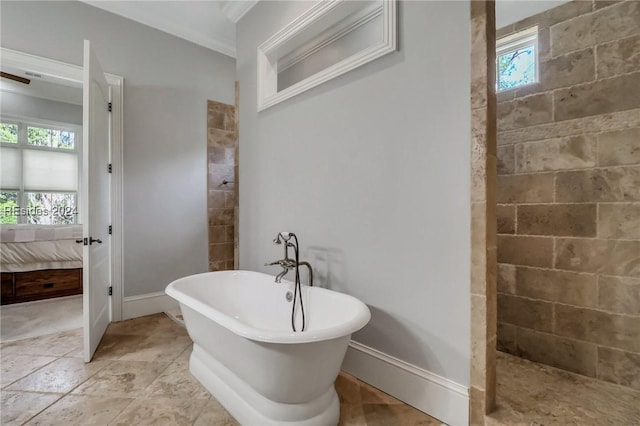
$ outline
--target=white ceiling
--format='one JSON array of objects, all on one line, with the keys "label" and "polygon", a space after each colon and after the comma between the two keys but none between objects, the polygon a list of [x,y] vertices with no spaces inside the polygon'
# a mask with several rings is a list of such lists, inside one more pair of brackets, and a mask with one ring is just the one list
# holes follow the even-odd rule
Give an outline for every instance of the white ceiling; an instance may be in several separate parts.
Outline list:
[{"label": "white ceiling", "polygon": [[33,77],[29,85],[5,79],[0,80],[0,92],[14,93],[33,97],[78,105],[82,105],[82,87],[73,87],[56,83],[40,80]]},{"label": "white ceiling", "polygon": [[523,19],[560,5],[570,0],[496,0],[496,28],[499,29],[505,26],[519,21]]},{"label": "white ceiling", "polygon": [[147,25],[235,58],[235,45],[236,41],[235,24],[258,0],[220,0],[196,1],[190,0],[168,1],[130,1],[82,0],[86,3],[110,12]]},{"label": "white ceiling", "polygon": [[6,79],[0,79],[0,92],[7,92],[16,93],[33,97],[80,105],[82,105],[82,82],[76,82],[53,76],[30,72],[9,66],[3,65],[2,71],[29,79],[31,84],[26,84]]}]

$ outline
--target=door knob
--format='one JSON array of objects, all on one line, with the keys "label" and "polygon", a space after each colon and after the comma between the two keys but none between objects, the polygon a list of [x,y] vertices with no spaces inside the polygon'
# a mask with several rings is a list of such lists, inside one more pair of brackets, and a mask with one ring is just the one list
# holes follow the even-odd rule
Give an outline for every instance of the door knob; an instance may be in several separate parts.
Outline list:
[{"label": "door knob", "polygon": [[102,242],[102,240],[98,238],[95,239],[92,237],[89,238],[89,243],[90,245],[94,243],[95,242],[101,244]]}]

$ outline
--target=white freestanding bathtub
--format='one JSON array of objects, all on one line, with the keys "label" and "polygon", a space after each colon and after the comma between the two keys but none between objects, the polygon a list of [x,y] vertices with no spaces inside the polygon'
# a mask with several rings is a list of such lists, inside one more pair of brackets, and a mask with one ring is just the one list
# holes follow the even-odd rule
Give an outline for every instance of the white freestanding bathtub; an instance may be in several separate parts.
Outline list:
[{"label": "white freestanding bathtub", "polygon": [[[194,343],[189,370],[242,425],[336,425],[339,419],[339,401],[333,384],[338,374],[352,334],[368,323],[370,316],[368,307],[356,298],[330,290],[302,285],[302,295],[306,317],[306,331],[293,333],[291,325],[292,301],[288,300],[287,293],[295,290],[292,282],[275,283],[273,276],[251,271],[221,271],[190,276],[173,281],[166,289],[166,293],[180,303],[187,330]],[[297,308],[296,328],[300,330],[301,316]]]}]

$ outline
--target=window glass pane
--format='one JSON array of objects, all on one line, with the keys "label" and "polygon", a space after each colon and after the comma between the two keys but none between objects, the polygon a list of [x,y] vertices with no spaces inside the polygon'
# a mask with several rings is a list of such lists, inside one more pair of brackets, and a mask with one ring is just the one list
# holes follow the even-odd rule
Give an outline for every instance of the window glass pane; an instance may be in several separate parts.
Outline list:
[{"label": "window glass pane", "polygon": [[0,140],[3,142],[13,143],[17,143],[18,139],[18,125],[12,124],[0,123]]},{"label": "window glass pane", "polygon": [[28,144],[38,146],[44,146],[65,149],[74,149],[75,143],[75,132],[67,131],[29,126],[27,131],[28,139]]},{"label": "window glass pane", "polygon": [[31,224],[71,224],[76,223],[77,219],[76,193],[27,192],[27,221]]},{"label": "window glass pane", "polygon": [[70,149],[74,149],[75,137],[75,133],[68,131],[55,131],[55,137],[53,146],[57,148]]},{"label": "window glass pane", "polygon": [[0,223],[5,224],[17,224],[18,193],[14,191],[0,191]]},{"label": "window glass pane", "polygon": [[27,140],[28,144],[32,145],[41,146],[51,146],[51,131],[48,129],[28,126],[28,136]]},{"label": "window glass pane", "polygon": [[504,90],[536,82],[536,54],[534,44],[526,47],[498,56],[498,90]]}]

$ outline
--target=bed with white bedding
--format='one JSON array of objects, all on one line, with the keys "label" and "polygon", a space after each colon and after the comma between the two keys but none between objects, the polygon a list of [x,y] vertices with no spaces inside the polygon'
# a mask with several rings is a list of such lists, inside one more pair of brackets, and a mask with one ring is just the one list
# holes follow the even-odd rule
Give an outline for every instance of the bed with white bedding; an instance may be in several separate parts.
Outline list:
[{"label": "bed with white bedding", "polygon": [[82,268],[82,244],[76,243],[76,239],[82,239],[82,225],[28,225],[1,225],[0,230],[0,260],[3,272],[21,272],[48,269],[65,269]]},{"label": "bed with white bedding", "polygon": [[82,225],[32,225],[26,224],[10,225],[2,224],[0,228],[0,270],[2,274],[2,304],[81,293],[82,287],[82,244],[76,243],[76,239],[82,239]]}]

